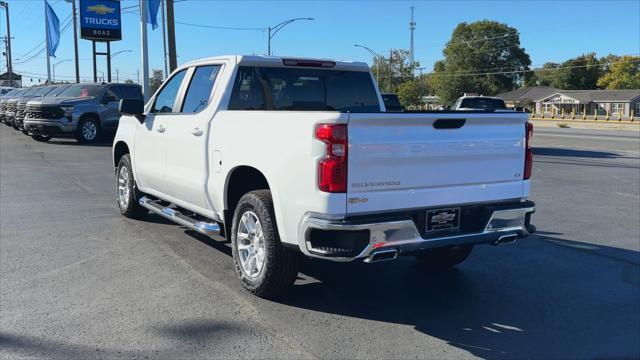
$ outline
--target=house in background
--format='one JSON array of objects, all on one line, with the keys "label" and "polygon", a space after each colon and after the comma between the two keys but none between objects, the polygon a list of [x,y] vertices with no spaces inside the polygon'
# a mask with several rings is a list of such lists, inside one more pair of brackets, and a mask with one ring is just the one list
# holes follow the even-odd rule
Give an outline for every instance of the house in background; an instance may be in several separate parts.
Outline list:
[{"label": "house in background", "polygon": [[499,97],[503,99],[507,108],[513,110],[531,112],[535,109],[535,104],[537,100],[545,98],[562,90],[551,87],[543,86],[535,86],[533,87],[522,87],[515,90],[497,95]]},{"label": "house in background", "polygon": [[536,101],[536,113],[553,114],[598,115],[609,115],[627,118],[640,114],[640,89],[627,89],[623,90],[560,90],[553,94]]},{"label": "house in background", "polygon": [[[22,87],[22,76],[14,73],[12,73],[12,77],[11,78],[13,83],[12,87]],[[9,74],[10,73],[6,72],[2,74],[0,74],[0,86],[10,86],[9,83]]]},{"label": "house in background", "polygon": [[589,116],[598,115],[609,115],[624,118],[637,117],[640,113],[640,89],[606,90],[564,90],[543,86],[520,88],[512,91],[497,95],[505,101],[507,108],[531,112],[545,116],[558,115],[585,115]]}]

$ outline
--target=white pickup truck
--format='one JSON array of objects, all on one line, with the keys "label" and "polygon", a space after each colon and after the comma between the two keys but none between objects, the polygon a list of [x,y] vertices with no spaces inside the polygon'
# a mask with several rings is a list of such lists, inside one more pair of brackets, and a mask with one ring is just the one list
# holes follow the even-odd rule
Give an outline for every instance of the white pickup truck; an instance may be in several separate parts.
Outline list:
[{"label": "white pickup truck", "polygon": [[533,130],[524,113],[451,111],[388,113],[368,67],[365,63],[257,56],[223,56],[191,62],[177,69],[148,102],[123,99],[120,103],[121,118],[113,146],[113,164],[116,169],[117,202],[122,215],[139,219],[150,211],[200,233],[225,236],[232,243],[234,267],[246,290],[263,297],[278,295],[295,283],[298,260],[301,255],[329,260],[377,262],[408,254],[431,267],[453,266],[465,260],[475,244],[507,244],[529,235],[535,228],[529,222],[535,206],[529,200],[532,157],[529,142]]}]

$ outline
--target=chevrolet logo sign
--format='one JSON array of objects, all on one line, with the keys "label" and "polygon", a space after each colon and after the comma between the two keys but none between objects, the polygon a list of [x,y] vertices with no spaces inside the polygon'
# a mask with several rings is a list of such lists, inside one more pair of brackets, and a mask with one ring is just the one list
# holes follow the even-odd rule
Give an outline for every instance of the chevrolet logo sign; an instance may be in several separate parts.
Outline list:
[{"label": "chevrolet logo sign", "polygon": [[87,7],[87,11],[94,12],[97,14],[101,15],[110,14],[114,12],[115,8],[108,7],[102,4],[98,5],[90,6]]}]

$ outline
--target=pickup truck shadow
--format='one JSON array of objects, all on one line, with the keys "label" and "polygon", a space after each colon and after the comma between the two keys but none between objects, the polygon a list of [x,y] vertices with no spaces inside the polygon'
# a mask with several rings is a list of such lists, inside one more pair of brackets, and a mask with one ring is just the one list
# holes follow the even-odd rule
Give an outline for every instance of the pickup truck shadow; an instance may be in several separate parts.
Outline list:
[{"label": "pickup truck shadow", "polygon": [[[409,325],[415,329],[482,358],[515,358],[602,357],[635,356],[639,354],[640,322],[640,253],[632,251],[546,237],[533,237],[510,247],[478,247],[467,262],[453,270],[437,273],[424,271],[410,256],[394,262],[371,264],[356,263],[342,264],[313,260],[304,261],[301,273],[309,279],[303,285],[299,280],[291,296],[278,302],[288,305],[319,312],[375,321]],[[397,341],[372,332],[377,341],[393,348]],[[406,357],[421,357],[420,353],[413,353],[408,347]]]},{"label": "pickup truck shadow", "polygon": [[568,157],[589,158],[608,159],[612,159],[624,157],[616,153],[610,152],[600,151],[584,150],[561,148],[532,147],[533,155],[543,156],[560,157]]},{"label": "pickup truck shadow", "polygon": [[[318,312],[321,319],[326,314],[411,326],[416,330],[482,358],[589,358],[632,357],[640,354],[640,306],[640,252],[545,236],[533,236],[512,246],[494,247],[488,245],[478,246],[467,261],[455,269],[441,272],[425,271],[411,256],[402,257],[395,261],[370,264],[360,263],[337,263],[314,259],[303,259],[298,280],[288,296],[269,302],[257,301],[255,306],[265,306],[264,312],[282,311],[281,305]],[[224,239],[213,239],[186,229],[187,234],[219,251],[231,256],[231,247]],[[399,342],[393,336],[372,332],[377,347],[398,348]],[[412,343],[406,350],[406,357],[422,357],[423,344]],[[563,236],[557,233],[540,231],[541,234]]]}]

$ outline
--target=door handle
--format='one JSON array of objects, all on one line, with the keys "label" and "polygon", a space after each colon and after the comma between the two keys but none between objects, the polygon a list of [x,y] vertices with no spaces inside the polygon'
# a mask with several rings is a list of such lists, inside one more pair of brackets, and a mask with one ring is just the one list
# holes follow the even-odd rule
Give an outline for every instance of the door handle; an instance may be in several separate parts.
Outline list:
[{"label": "door handle", "polygon": [[164,126],[160,125],[156,130],[160,133],[164,133],[166,129],[165,128]]},{"label": "door handle", "polygon": [[201,128],[196,127],[193,131],[192,129],[191,135],[192,134],[195,136],[201,136],[203,134],[203,130],[199,129]]}]

